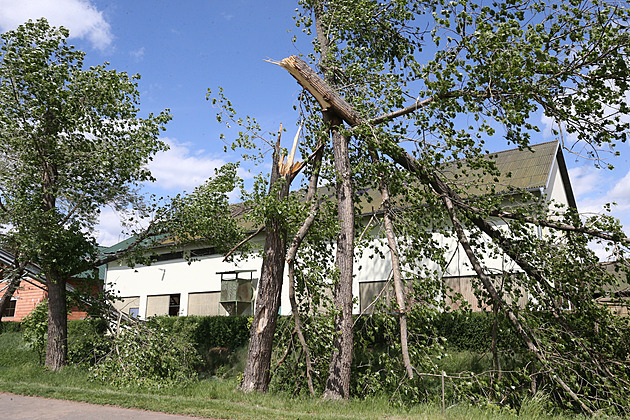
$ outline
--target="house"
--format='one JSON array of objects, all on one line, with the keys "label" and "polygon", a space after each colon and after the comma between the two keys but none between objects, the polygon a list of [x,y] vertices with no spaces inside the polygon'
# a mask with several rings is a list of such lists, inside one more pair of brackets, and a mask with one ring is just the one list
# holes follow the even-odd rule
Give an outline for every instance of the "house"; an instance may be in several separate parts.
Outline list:
[{"label": "house", "polygon": [[604,293],[596,293],[597,300],[600,304],[609,308],[612,313],[621,316],[628,316],[630,305],[630,286],[627,269],[629,268],[618,261],[615,261],[602,263],[603,268],[616,279],[617,284],[613,285],[606,285]]},{"label": "house", "polygon": [[[41,271],[39,267],[30,263],[25,269],[25,274],[21,281],[20,285],[13,295],[9,304],[2,317],[2,321],[11,321],[18,322],[32,312],[38,304],[46,299],[48,294],[45,284],[41,278]],[[14,257],[10,252],[0,248],[0,265],[7,267],[13,265]],[[87,312],[82,308],[71,307],[68,316],[68,320],[75,320],[87,318]],[[77,277],[69,280],[66,285],[66,290],[71,293],[78,287],[84,287],[84,279]],[[5,292],[8,282],[0,278],[0,295]],[[104,279],[104,267],[100,277]],[[99,287],[96,285],[90,289]]]},{"label": "house", "polygon": [[[253,309],[262,259],[256,252],[238,263],[224,261],[224,256],[213,252],[213,248],[185,247],[174,251],[165,244],[153,249],[155,256],[151,265],[127,266],[124,261],[116,261],[109,264],[106,271],[106,289],[115,293],[122,298],[114,305],[124,313],[144,319],[154,315],[222,315],[227,314],[250,315]],[[513,149],[493,154],[498,169],[504,174],[509,172],[512,176],[502,178],[496,186],[495,193],[510,194],[510,187],[536,195],[565,206],[576,207],[575,201],[562,152],[558,141],[552,141],[531,146],[531,150]],[[357,258],[353,288],[356,298],[354,308],[355,313],[370,311],[374,300],[384,289],[390,276],[391,268],[390,260],[357,254]],[[475,273],[467,264],[457,243],[453,239],[442,238],[452,254],[451,262],[446,268],[440,268],[444,282],[467,298],[473,308],[481,308],[472,291],[471,280]],[[497,257],[486,260],[486,266],[500,270],[513,263]],[[281,314],[290,314],[287,285],[285,280],[280,310]],[[386,254],[387,244],[374,233],[374,244]],[[252,239],[253,244],[261,249],[264,243],[264,233],[260,233]],[[110,248],[109,253],[125,247],[125,241]],[[194,256],[197,261],[190,264],[186,260],[187,255]],[[374,213],[365,213],[365,218],[369,217]]]}]

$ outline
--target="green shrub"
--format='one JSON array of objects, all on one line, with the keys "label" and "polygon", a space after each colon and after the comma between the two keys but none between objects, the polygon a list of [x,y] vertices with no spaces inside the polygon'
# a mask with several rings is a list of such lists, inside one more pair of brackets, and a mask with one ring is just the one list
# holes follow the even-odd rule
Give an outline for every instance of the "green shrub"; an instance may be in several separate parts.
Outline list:
[{"label": "green shrub", "polygon": [[45,354],[47,341],[48,319],[48,312],[47,301],[45,300],[37,305],[34,310],[23,319],[21,323],[23,334],[23,338],[26,345],[36,351],[39,357],[40,364],[43,363],[43,358]]},{"label": "green shrub", "polygon": [[2,321],[4,322],[0,322],[0,333],[6,333],[19,332],[21,329],[21,323],[16,321]]},{"label": "green shrub", "polygon": [[204,372],[209,375],[234,373],[235,369],[231,368],[241,360],[235,351],[247,345],[249,338],[249,332],[250,326],[248,318],[237,316],[197,316],[175,317],[161,316],[149,319],[148,323],[177,332],[184,332],[200,356],[200,363],[197,367],[199,372]]},{"label": "green shrub", "polygon": [[107,329],[107,321],[103,319],[91,318],[81,320],[74,320],[68,321],[68,361],[72,364],[80,364],[93,365],[105,356],[110,348],[111,343],[111,339],[105,336]]},{"label": "green shrub", "polygon": [[197,316],[175,317],[162,316],[151,318],[148,322],[158,324],[176,331],[186,330],[190,331],[193,342],[196,347],[205,349],[218,348],[226,348],[230,350],[234,350],[247,344],[249,339],[249,323],[248,318],[240,316]]},{"label": "green shrub", "polygon": [[200,361],[197,353],[189,339],[189,331],[176,331],[164,327],[156,323],[137,323],[129,326],[120,333],[113,339],[112,348],[108,355],[91,369],[89,378],[107,383],[119,388],[131,387],[148,388],[162,388],[178,383],[185,383],[196,379],[196,372],[195,368]]}]

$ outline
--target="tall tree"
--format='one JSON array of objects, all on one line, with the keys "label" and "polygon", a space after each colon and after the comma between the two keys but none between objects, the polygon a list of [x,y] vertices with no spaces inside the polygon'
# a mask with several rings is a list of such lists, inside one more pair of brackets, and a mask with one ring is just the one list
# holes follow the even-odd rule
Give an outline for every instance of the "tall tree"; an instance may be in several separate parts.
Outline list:
[{"label": "tall tree", "polygon": [[[358,241],[366,231],[355,232],[360,197],[369,187],[382,190],[386,235],[395,265],[405,273],[396,273],[398,291],[402,277],[422,294],[415,296],[416,306],[436,301],[444,289],[425,287],[433,279],[437,287],[450,266],[446,256],[461,253],[477,275],[477,294],[506,315],[560,401],[567,401],[588,414],[609,404],[623,413],[630,411],[621,390],[629,383],[627,355],[630,348],[620,340],[629,330],[627,321],[614,318],[593,299],[613,282],[586,245],[591,237],[614,243],[618,258],[623,258],[630,242],[615,221],[607,217],[583,218],[572,209],[549,203],[549,199],[499,184],[510,176],[500,172],[488,151],[514,146],[525,150],[539,134],[542,115],[554,120],[555,133],[564,149],[599,160],[602,150],[626,141],[630,109],[627,104],[630,76],[628,69],[630,13],[625,3],[605,0],[559,1],[506,0],[491,3],[463,0],[447,1],[303,0],[296,19],[307,34],[314,30],[313,53],[306,60],[291,56],[279,62],[313,97],[303,113],[313,130],[310,138],[326,138],[323,174],[335,188],[335,235],[325,239],[336,243],[337,263],[332,310],[336,322],[324,396],[331,398],[347,398],[350,394],[352,354],[352,278]],[[510,269],[503,269],[504,290],[498,290],[493,282],[492,256],[509,261]],[[421,379],[412,376],[412,352],[402,350],[407,380],[415,381],[411,389],[422,387]],[[523,290],[536,296],[533,312],[515,304]],[[398,310],[405,311],[406,299],[397,292]],[[555,320],[551,328],[542,314],[550,314]],[[562,354],[567,351],[580,365],[574,365]],[[300,252],[292,251],[291,261],[300,259]],[[313,260],[303,277],[315,271]],[[402,333],[407,317],[399,316]],[[544,235],[538,235],[532,225],[542,228]],[[608,344],[597,347],[604,334]],[[329,262],[322,254],[320,268]],[[390,213],[400,203],[395,219]]]},{"label": "tall tree", "polygon": [[134,189],[141,182],[152,179],[146,165],[156,152],[167,148],[158,138],[158,134],[170,117],[166,112],[144,118],[139,117],[137,78],[101,65],[84,68],[84,53],[67,44],[68,30],[51,27],[45,19],[27,22],[16,29],[2,34],[0,68],[0,218],[5,227],[1,237],[2,244],[18,252],[20,257],[41,267],[48,291],[49,320],[46,357],[46,365],[55,371],[65,365],[67,352],[66,283],[69,276],[85,268],[86,261],[96,260],[96,245],[90,234],[102,207],[108,205],[124,208],[134,201]]},{"label": "tall tree", "polygon": [[[535,315],[517,311],[494,287],[490,279],[490,269],[479,256],[491,249],[508,256],[527,276],[511,276],[508,290],[542,291],[541,301],[557,315],[563,332],[582,344],[578,348],[590,354],[584,362],[595,358],[577,328],[558,311],[562,302],[572,301],[572,307],[596,314],[593,295],[574,295],[575,277],[560,274],[571,257],[584,265],[571,270],[588,272],[591,277],[589,290],[599,290],[612,279],[600,273],[580,234],[589,234],[619,242],[622,250],[628,243],[616,224],[604,218],[584,223],[569,210],[555,214],[546,201],[523,193],[537,204],[512,213],[506,233],[492,227],[491,215],[499,213],[508,196],[495,194],[503,187],[487,181],[502,176],[487,155],[489,143],[496,149],[501,142],[525,148],[537,134],[542,114],[554,120],[564,148],[573,151],[571,141],[579,142],[586,156],[598,158],[602,148],[626,141],[629,109],[626,100],[630,78],[627,65],[630,52],[629,11],[625,3],[598,0],[545,2],[512,0],[488,4],[471,1],[411,1],[379,2],[370,0],[302,1],[304,12],[297,21],[316,32],[314,62],[322,77],[315,75],[308,65],[294,56],[280,62],[309,91],[327,113],[346,122],[333,124],[353,151],[335,154],[340,220],[353,220],[342,208],[346,187],[343,183],[347,156],[352,156],[351,168],[358,177],[380,176],[366,169],[373,152],[387,156],[387,182],[408,182],[406,209],[422,208],[425,225],[436,229],[433,221],[442,219],[442,234],[457,241],[480,278],[483,291],[505,312],[527,345],[547,368],[558,362],[558,353],[543,331],[532,332],[527,325]],[[591,412],[599,403],[581,388],[583,383],[605,377],[598,385],[621,408],[624,402],[605,381],[626,381],[624,371],[611,372],[599,360],[577,380],[567,370],[551,379],[582,411]],[[335,355],[353,340],[339,322],[326,393],[347,397],[344,387],[350,373]],[[554,233],[542,238],[532,237],[524,222],[572,232],[561,244]],[[408,275],[417,276],[422,269],[409,264],[422,261],[406,257]],[[334,298],[341,303],[348,291],[337,286]],[[351,266],[339,265],[340,277],[351,274]],[[560,247],[555,260],[548,259],[550,246]],[[477,199],[473,210],[467,200],[473,190]],[[410,142],[414,147],[403,148],[403,142]],[[555,290],[548,287],[551,281],[558,285]],[[406,107],[409,98],[417,98]]]}]

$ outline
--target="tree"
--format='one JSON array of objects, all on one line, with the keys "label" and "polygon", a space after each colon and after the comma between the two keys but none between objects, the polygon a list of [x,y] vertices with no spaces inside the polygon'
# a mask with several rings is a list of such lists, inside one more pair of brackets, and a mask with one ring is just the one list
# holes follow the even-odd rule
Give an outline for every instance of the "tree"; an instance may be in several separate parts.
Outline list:
[{"label": "tree", "polygon": [[[333,311],[336,331],[324,396],[348,398],[352,360],[351,281],[353,273],[352,259],[362,236],[354,233],[355,217],[362,212],[356,203],[359,192],[373,187],[382,190],[384,212],[393,212],[390,200],[404,200],[404,207],[384,221],[391,253],[407,279],[407,289],[416,288],[422,294],[410,297],[417,307],[440,296],[439,280],[446,266],[451,243],[461,250],[478,277],[478,295],[505,314],[536,362],[538,376],[551,386],[559,404],[569,403],[588,414],[609,406],[622,413],[630,411],[621,390],[629,383],[627,355],[630,350],[621,340],[629,330],[627,321],[612,317],[594,298],[615,280],[604,271],[587,244],[591,237],[608,243],[622,262],[630,242],[615,221],[607,216],[588,218],[524,191],[504,191],[495,181],[510,174],[501,174],[487,152],[510,145],[525,149],[540,132],[539,123],[541,115],[554,119],[554,132],[565,149],[595,159],[597,165],[606,166],[602,151],[627,140],[630,109],[626,102],[630,79],[628,68],[630,12],[624,3],[597,0],[548,2],[511,0],[489,4],[467,0],[446,1],[302,0],[297,21],[308,35],[315,31],[310,64],[292,56],[279,62],[309,93],[301,109],[311,131],[303,151],[307,154],[321,146],[314,139],[328,138],[332,145],[324,144],[323,173],[336,187],[336,230],[337,253]],[[489,254],[508,259],[515,267],[497,274],[483,259]],[[523,290],[536,296],[536,306],[523,310],[513,304]],[[307,276],[327,261],[311,261],[303,275]],[[498,290],[492,276],[502,274],[505,288]],[[397,298],[398,311],[404,313],[403,299]],[[402,336],[407,317],[399,316]],[[539,226],[546,234],[538,236],[532,226]],[[414,371],[410,362],[404,361],[408,372]],[[443,235],[440,244],[431,233]]]},{"label": "tree", "polygon": [[0,75],[0,219],[5,227],[1,239],[2,244],[24,260],[41,266],[48,293],[48,333],[45,364],[55,371],[66,364],[66,281],[70,276],[90,267],[96,260],[96,244],[90,233],[104,205],[124,208],[137,201],[134,190],[141,182],[153,179],[146,166],[153,154],[168,147],[157,136],[171,116],[166,112],[139,118],[137,78],[101,65],[84,68],[84,53],[67,44],[68,30],[51,27],[44,18],[35,22],[30,21],[2,35]]},{"label": "tree", "polygon": [[[525,148],[540,130],[535,120],[542,114],[555,120],[558,128],[553,132],[581,143],[588,156],[598,158],[603,146],[625,142],[629,125],[626,98],[630,78],[627,67],[630,44],[628,33],[629,10],[622,3],[601,1],[565,2],[508,1],[485,4],[468,1],[393,2],[316,0],[301,2],[304,12],[299,22],[318,33],[313,45],[320,58],[311,56],[323,76],[319,79],[305,62],[293,57],[280,62],[313,96],[324,110],[348,124],[344,129],[339,121],[332,125],[343,133],[350,150],[334,156],[336,166],[352,155],[351,168],[360,179],[384,179],[392,186],[406,185],[408,209],[421,208],[424,215],[413,214],[399,219],[399,225],[424,218],[424,227],[441,218],[445,235],[456,239],[481,281],[480,288],[507,316],[541,366],[556,367],[562,372],[549,378],[581,410],[592,413],[600,404],[582,384],[593,380],[617,409],[626,410],[624,400],[605,381],[625,381],[625,367],[615,372],[606,369],[603,360],[612,356],[590,346],[588,331],[579,329],[559,310],[568,301],[582,313],[597,314],[614,331],[618,324],[600,312],[591,293],[612,280],[603,274],[585,245],[586,234],[620,243],[621,250],[629,243],[617,225],[606,218],[582,220],[566,208],[550,217],[546,203],[510,214],[507,232],[495,228],[490,218],[506,203],[483,177],[501,175],[486,154],[486,144],[500,140]],[[481,258],[485,248],[509,256],[527,276],[516,276],[508,290],[537,291],[541,309],[551,311],[560,328],[551,334],[565,335],[578,344],[575,353],[586,352],[579,359],[590,367],[576,376],[566,364],[560,369],[560,354],[545,331],[531,329],[534,315],[508,305],[506,295],[497,291]],[[350,382],[347,359],[336,358],[334,350],[325,395],[348,397],[342,383]],[[444,174],[454,165],[463,171],[483,173],[475,187],[481,194],[473,207],[466,198],[472,183],[462,185]],[[527,222],[570,234],[532,238]],[[407,249],[404,257],[411,276],[417,276],[423,261]],[[351,339],[339,323],[336,349],[351,346]],[[339,218],[347,221],[350,216],[341,212],[343,190],[338,188]],[[345,302],[348,292],[337,287],[334,298]],[[369,171],[366,161],[379,159],[378,171]],[[580,261],[580,267],[574,267],[566,276],[567,261]],[[427,249],[434,244],[424,241],[424,255],[440,253]],[[576,278],[589,278],[589,284],[576,286]],[[338,168],[338,180],[346,179],[346,169]],[[340,277],[348,274],[339,256]],[[410,106],[403,106],[409,98],[417,98]],[[403,142],[411,142],[413,148],[402,148]],[[568,139],[562,146],[572,149]]]}]

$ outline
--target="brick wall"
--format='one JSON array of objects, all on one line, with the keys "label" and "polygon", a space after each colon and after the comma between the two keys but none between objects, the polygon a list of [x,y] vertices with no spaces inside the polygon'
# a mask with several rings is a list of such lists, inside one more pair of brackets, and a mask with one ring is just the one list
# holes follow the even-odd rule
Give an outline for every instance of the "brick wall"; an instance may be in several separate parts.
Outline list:
[{"label": "brick wall", "polygon": [[39,288],[34,285],[24,281],[22,281],[20,286],[14,294],[14,298],[17,298],[15,312],[15,317],[6,317],[2,320],[11,321],[20,321],[34,309],[37,304],[44,300],[47,296],[47,292]]}]

